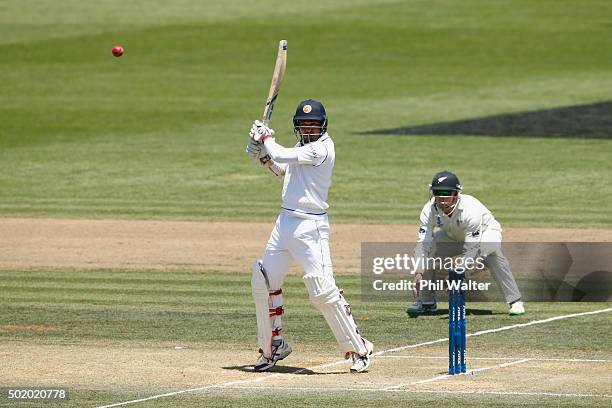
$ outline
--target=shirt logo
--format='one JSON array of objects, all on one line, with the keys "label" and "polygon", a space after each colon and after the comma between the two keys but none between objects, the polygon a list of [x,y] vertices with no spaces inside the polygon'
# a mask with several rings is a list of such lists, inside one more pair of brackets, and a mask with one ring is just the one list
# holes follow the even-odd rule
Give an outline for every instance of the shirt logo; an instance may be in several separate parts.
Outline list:
[{"label": "shirt logo", "polygon": [[307,114],[311,112],[312,110],[312,109],[311,105],[307,105],[309,104],[305,105],[304,104],[303,111],[303,112]]},{"label": "shirt logo", "polygon": [[437,182],[440,183],[449,177],[445,176],[443,177],[438,178]]}]

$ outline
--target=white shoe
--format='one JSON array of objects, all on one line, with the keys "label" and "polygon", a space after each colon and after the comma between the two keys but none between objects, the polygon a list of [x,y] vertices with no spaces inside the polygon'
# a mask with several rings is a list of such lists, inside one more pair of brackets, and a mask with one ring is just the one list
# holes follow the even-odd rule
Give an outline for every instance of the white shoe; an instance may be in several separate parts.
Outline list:
[{"label": "white shoe", "polygon": [[262,353],[255,364],[254,371],[259,372],[267,371],[275,365],[279,361],[287,357],[292,351],[291,347],[282,337],[281,339],[273,340],[272,345],[272,358],[265,357]]},{"label": "white shoe", "polygon": [[365,355],[361,356],[353,353],[352,360],[353,358],[353,363],[350,369],[351,372],[357,373],[366,371],[370,364],[370,357],[373,353],[374,346],[371,342],[364,338],[363,340],[367,351]]},{"label": "white shoe", "polygon": [[514,316],[521,315],[525,313],[525,310],[524,305],[522,301],[517,301],[513,303],[512,303],[510,308],[509,311],[509,315]]}]

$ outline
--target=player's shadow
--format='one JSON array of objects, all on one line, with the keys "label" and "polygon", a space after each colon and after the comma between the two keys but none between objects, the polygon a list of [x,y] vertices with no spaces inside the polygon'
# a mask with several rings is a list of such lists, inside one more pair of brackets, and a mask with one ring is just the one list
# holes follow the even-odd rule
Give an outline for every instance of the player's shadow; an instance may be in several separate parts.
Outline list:
[{"label": "player's shadow", "polygon": [[[282,365],[276,365],[266,372],[271,373],[280,373],[300,375],[340,375],[347,374],[349,371],[327,372],[316,372],[306,368],[297,367]],[[255,373],[253,365],[239,365],[235,366],[227,366],[221,368],[228,370],[236,370],[244,372]]]},{"label": "player's shadow", "polygon": [[[285,373],[289,374],[293,373],[299,375],[313,375],[317,373],[305,368],[297,367],[282,365],[276,365],[266,372]],[[253,365],[237,365],[233,366],[226,366],[221,368],[228,370],[236,370],[245,372],[256,373]]]},{"label": "player's shadow", "polygon": [[[412,318],[417,318],[423,316],[440,316],[444,318],[448,318],[449,309],[436,309],[436,312],[431,312],[417,315],[409,316]],[[482,315],[491,315],[496,314],[492,310],[482,309],[466,308],[466,316],[471,315],[477,316]]]},{"label": "player's shadow", "polygon": [[[485,309],[480,309],[466,308],[466,315],[474,315],[478,316],[479,315],[490,315],[497,314],[492,311],[493,310]],[[498,313],[501,314],[505,314],[503,313]]]},{"label": "player's shadow", "polygon": [[531,111],[477,118],[473,119],[387,129],[378,129],[357,133],[369,135],[460,135],[510,137],[567,138],[582,138],[605,139],[612,138],[612,102],[606,101],[597,103]]}]

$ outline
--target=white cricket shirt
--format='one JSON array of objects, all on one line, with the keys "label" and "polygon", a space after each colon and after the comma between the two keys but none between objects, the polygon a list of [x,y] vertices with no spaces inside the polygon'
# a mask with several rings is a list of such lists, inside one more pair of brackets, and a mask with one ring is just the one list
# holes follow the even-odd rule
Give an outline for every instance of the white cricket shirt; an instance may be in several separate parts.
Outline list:
[{"label": "white cricket shirt", "polygon": [[450,238],[458,242],[469,243],[475,243],[480,242],[485,231],[490,230],[502,231],[501,226],[490,211],[477,199],[470,195],[460,194],[455,209],[450,217],[436,207],[434,197],[424,206],[420,215],[420,221],[416,252],[417,257],[426,257],[429,253],[432,245],[433,239],[434,228],[439,228]]},{"label": "white cricket shirt", "polygon": [[328,191],[332,181],[332,175],[335,159],[334,143],[326,132],[319,140],[304,145],[298,144],[292,148],[285,148],[276,143],[273,137],[265,140],[264,144],[268,153],[274,162],[284,166],[285,175],[282,196],[282,207],[284,211],[300,217],[313,219],[324,218],[329,207],[327,201]]}]

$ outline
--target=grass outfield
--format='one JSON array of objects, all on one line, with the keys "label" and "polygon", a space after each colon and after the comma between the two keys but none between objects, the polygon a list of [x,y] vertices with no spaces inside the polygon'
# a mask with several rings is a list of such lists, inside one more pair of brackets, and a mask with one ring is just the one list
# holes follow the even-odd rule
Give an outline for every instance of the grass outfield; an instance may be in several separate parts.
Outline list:
[{"label": "grass outfield", "polygon": [[[285,37],[289,43],[288,69],[272,123],[282,144],[293,144],[290,121],[293,109],[303,97],[323,99],[330,114],[330,132],[336,143],[337,163],[330,200],[332,221],[351,222],[414,223],[427,197],[426,187],[433,173],[446,167],[458,172],[467,193],[478,195],[505,224],[531,226],[612,227],[612,214],[598,205],[612,200],[612,143],[606,139],[445,136],[357,136],[360,131],[408,126],[607,101],[612,84],[612,62],[605,51],[612,47],[612,28],[606,18],[612,11],[609,1],[589,1],[579,4],[569,1],[310,1],[306,9],[280,1],[241,2],[173,1],[37,2],[29,8],[19,1],[9,0],[0,5],[0,67],[4,76],[0,114],[0,215],[105,218],[135,218],[225,220],[270,220],[278,210],[280,187],[243,154],[250,122],[261,113],[272,71],[277,41]],[[115,43],[125,46],[125,55],[117,60],[109,51]]]},{"label": "grass outfield", "polygon": [[[284,332],[296,351],[276,369],[284,374],[272,381],[253,382],[270,374],[254,374],[247,368],[256,358],[253,308],[248,279],[244,274],[220,274],[112,271],[82,272],[15,272],[0,273],[0,307],[3,321],[0,325],[0,351],[9,352],[0,371],[10,370],[10,376],[5,376],[4,385],[43,384],[69,384],[72,402],[61,406],[97,406],[222,383],[246,380],[241,386],[282,387],[274,391],[263,388],[210,388],[133,405],[138,407],[254,406],[274,400],[283,405],[321,406],[350,401],[350,405],[415,406],[430,402],[439,403],[442,397],[458,406],[518,406],[536,403],[540,406],[605,406],[610,401],[604,380],[596,375],[608,373],[612,364],[612,349],[609,341],[610,313],[583,316],[468,338],[468,362],[472,369],[499,363],[482,361],[477,358],[533,358],[532,362],[432,384],[428,387],[412,386],[392,392],[325,392],[326,388],[378,387],[433,378],[445,369],[446,343],[428,345],[375,358],[368,374],[350,375],[345,365],[309,370],[304,375],[290,375],[292,371],[338,360],[340,353],[323,319],[310,304],[301,279],[290,275],[286,284]],[[366,303],[359,301],[359,277],[342,277],[339,283],[344,286],[363,334],[374,341],[377,351],[444,338],[448,334],[445,314],[408,319],[400,303]],[[558,316],[608,308],[611,303],[530,303],[525,317],[508,317],[502,303],[473,303],[468,305],[468,333]],[[495,392],[530,392],[534,395],[494,395]],[[579,360],[575,362],[545,362],[551,358]],[[150,369],[162,365],[155,376]],[[461,390],[483,393],[460,394]],[[543,393],[564,393],[560,397]],[[173,350],[177,344],[185,350]],[[422,360],[418,357],[430,357],[434,360]]]}]

